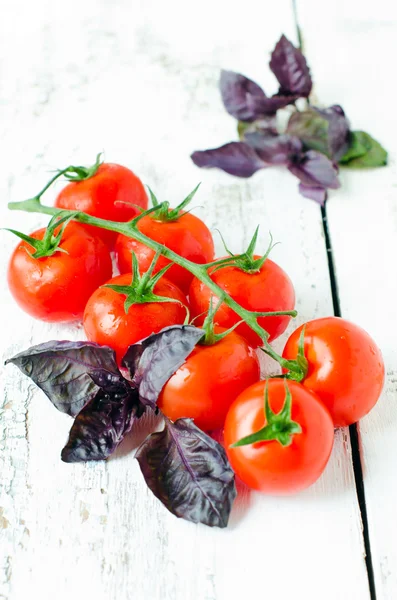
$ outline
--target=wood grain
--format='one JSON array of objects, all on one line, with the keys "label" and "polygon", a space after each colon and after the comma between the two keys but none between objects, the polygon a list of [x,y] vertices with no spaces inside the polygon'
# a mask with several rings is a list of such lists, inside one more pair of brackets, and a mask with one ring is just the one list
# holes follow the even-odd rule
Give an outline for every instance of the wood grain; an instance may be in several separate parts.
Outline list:
[{"label": "wood grain", "polygon": [[[269,3],[246,0],[243,14],[224,0],[193,5],[176,0],[165,3],[117,0],[113,2],[71,0],[68,5],[42,0],[27,4],[21,0],[4,0],[0,32],[0,55],[3,59],[1,97],[1,224],[29,231],[45,221],[40,216],[6,212],[6,201],[27,198],[40,188],[49,170],[71,163],[88,163],[103,149],[107,160],[130,165],[161,198],[179,202],[200,180],[204,181],[197,200],[198,212],[213,229],[220,228],[232,249],[242,251],[259,222],[261,226],[260,247],[267,247],[269,229],[282,244],[274,249],[273,258],[290,273],[297,290],[299,321],[332,313],[330,285],[319,207],[298,195],[296,181],[287,173],[276,169],[260,173],[249,181],[236,180],[222,173],[198,171],[188,158],[192,150],[215,146],[235,138],[235,122],[222,109],[217,86],[220,67],[238,69],[262,84],[269,93],[276,91],[276,83],[267,69],[267,56],[282,32],[296,40],[291,4],[286,0]],[[345,431],[337,432],[333,455],[325,474],[316,485],[296,498],[272,498],[241,491],[229,528],[221,531],[181,522],[170,515],[146,489],[131,451],[139,441],[126,440],[114,458],[103,464],[65,465],[58,458],[71,422],[59,412],[12,367],[0,368],[3,393],[0,421],[0,597],[4,600],[68,598],[106,600],[227,600],[265,594],[269,597],[344,600],[369,598],[360,520],[353,478],[350,444]],[[7,259],[15,243],[10,234],[1,233],[1,352],[5,358],[32,344],[51,339],[78,339],[84,336],[79,325],[54,327],[32,320],[15,306],[5,286]],[[219,254],[223,250],[214,231]]]},{"label": "wood grain", "polygon": [[351,121],[353,128],[367,131],[380,141],[389,152],[389,166],[380,169],[355,172],[341,171],[342,189],[331,195],[328,205],[328,220],[332,242],[342,315],[358,323],[372,335],[382,350],[386,364],[387,378],[383,396],[371,414],[360,422],[361,443],[363,458],[365,492],[367,505],[371,550],[378,599],[392,600],[397,597],[397,522],[395,518],[395,509],[397,501],[394,460],[397,450],[397,353],[395,339],[397,320],[395,308],[397,301],[397,282],[395,264],[397,253],[397,208],[396,197],[397,179],[395,145],[396,128],[395,119],[387,111],[388,99],[394,97],[397,87],[395,79],[389,75],[394,71],[397,12],[395,5],[385,0],[374,3],[337,0],[327,7],[327,20],[323,21],[320,6],[310,2],[298,1],[298,15],[304,36],[305,48],[316,79],[316,93],[324,104],[341,103]]}]

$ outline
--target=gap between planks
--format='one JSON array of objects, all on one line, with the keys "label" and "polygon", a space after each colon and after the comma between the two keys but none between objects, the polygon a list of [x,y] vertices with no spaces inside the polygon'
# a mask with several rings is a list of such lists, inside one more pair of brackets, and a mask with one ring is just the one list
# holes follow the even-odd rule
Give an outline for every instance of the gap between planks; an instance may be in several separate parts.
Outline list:
[{"label": "gap between planks", "polygon": [[[365,560],[370,594],[371,600],[376,600],[376,591],[370,541],[367,509],[366,505],[362,458],[360,447],[360,438],[359,425],[356,423],[349,427],[349,432],[351,447],[355,484],[358,502],[361,515],[363,536],[365,552]],[[322,221],[327,257],[334,315],[338,317],[342,317],[336,273],[333,256],[331,238],[328,226],[326,203],[321,208]],[[292,9],[300,48],[303,50],[304,37],[299,23],[298,16],[297,0],[291,0],[292,4]]]},{"label": "gap between planks", "polygon": [[[365,553],[365,559],[371,600],[376,600],[376,592],[370,542],[367,509],[366,504],[361,451],[360,448],[360,436],[358,424],[349,425],[349,431],[351,446],[354,475],[356,491],[361,515]],[[332,246],[327,220],[326,203],[321,209],[324,237],[326,248],[332,296],[333,308],[335,316],[340,317],[342,316],[341,312],[338,287],[333,257]]]}]

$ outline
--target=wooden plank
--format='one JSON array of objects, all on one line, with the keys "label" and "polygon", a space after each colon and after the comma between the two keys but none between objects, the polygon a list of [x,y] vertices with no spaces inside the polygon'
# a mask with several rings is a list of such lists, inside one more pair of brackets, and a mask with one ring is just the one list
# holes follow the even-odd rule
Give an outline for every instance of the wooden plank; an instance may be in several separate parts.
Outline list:
[{"label": "wooden plank", "polygon": [[323,104],[341,103],[350,119],[353,128],[366,130],[382,143],[390,153],[389,166],[381,169],[352,172],[344,169],[341,174],[342,189],[332,194],[327,205],[328,221],[332,242],[342,315],[367,329],[382,349],[387,369],[387,380],[383,396],[371,414],[360,422],[361,444],[363,457],[365,493],[367,505],[371,550],[378,599],[393,599],[397,597],[397,523],[395,517],[397,490],[394,474],[393,458],[397,451],[396,425],[397,413],[397,353],[394,334],[397,330],[397,319],[395,308],[397,301],[397,280],[395,276],[395,258],[397,254],[396,170],[395,165],[395,118],[386,109],[388,98],[394,97],[397,90],[395,78],[389,76],[394,71],[397,16],[396,5],[385,0],[374,3],[353,0],[348,3],[338,0],[327,5],[325,21],[320,3],[298,0],[298,16],[302,29],[307,56],[314,74],[316,95]]},{"label": "wooden plank", "polygon": [[[90,160],[103,148],[107,159],[131,166],[163,198],[178,202],[200,179],[204,182],[196,204],[211,227],[219,227],[236,252],[245,247],[258,221],[261,225],[260,245],[267,246],[269,229],[282,244],[274,250],[274,257],[291,275],[297,290],[300,321],[333,312],[319,207],[297,196],[296,182],[287,173],[273,169],[245,182],[216,172],[201,172],[190,163],[189,154],[193,150],[217,145],[235,138],[235,122],[223,112],[216,85],[220,66],[240,70],[262,83],[270,93],[276,90],[275,82],[267,72],[266,57],[282,31],[294,40],[294,25],[290,2],[282,0],[269,6],[246,0],[243,15],[251,15],[248,31],[240,11],[232,10],[230,3],[205,0],[196,9],[180,0],[165,3],[113,1],[111,13],[107,2],[70,0],[67,12],[54,2],[39,0],[32,4],[17,0],[3,2],[5,17],[0,24],[0,56],[7,56],[2,75],[1,220],[3,226],[17,226],[26,231],[45,221],[40,216],[6,212],[6,199],[23,199],[39,189],[46,177],[45,170]],[[241,493],[228,530],[212,530],[176,520],[146,490],[132,453],[132,441],[127,439],[114,458],[105,464],[65,465],[58,458],[71,421],[60,413],[12,367],[0,367],[5,399],[0,417],[1,526],[0,531],[0,599],[13,600],[29,597],[110,600],[228,600],[257,594],[266,584],[266,595],[285,599],[298,593],[308,599],[368,599],[359,512],[355,495],[349,442],[345,431],[337,433],[332,459],[322,479],[307,492],[292,498],[273,498]],[[80,339],[81,326],[51,326],[33,321],[17,309],[3,283],[1,287],[0,344],[4,358],[32,344],[51,339]],[[1,234],[1,281],[5,281],[6,261],[15,243],[9,234]]]}]

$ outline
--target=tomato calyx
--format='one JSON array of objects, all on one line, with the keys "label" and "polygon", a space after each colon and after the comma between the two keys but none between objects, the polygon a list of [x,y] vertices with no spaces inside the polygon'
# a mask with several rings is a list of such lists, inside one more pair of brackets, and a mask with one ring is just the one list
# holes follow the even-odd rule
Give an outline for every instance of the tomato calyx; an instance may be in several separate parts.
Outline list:
[{"label": "tomato calyx", "polygon": [[[68,212],[67,213],[56,215],[50,221],[45,231],[43,238],[40,240],[13,229],[5,229],[26,242],[34,248],[34,252],[30,252],[27,250],[31,257],[37,259],[51,256],[57,252],[67,253],[67,251],[60,247],[64,230],[68,224],[77,214]],[[59,230],[56,234],[55,232],[59,227]]]},{"label": "tomato calyx", "polygon": [[292,400],[292,396],[286,381],[285,388],[286,395],[283,407],[279,413],[274,413],[271,408],[269,403],[268,382],[266,382],[264,397],[264,412],[266,420],[266,424],[262,429],[239,440],[230,446],[230,448],[248,445],[264,441],[277,441],[283,446],[289,446],[292,442],[294,435],[302,433],[302,429],[299,423],[295,422],[291,418]]},{"label": "tomato calyx", "polygon": [[257,241],[259,229],[259,225],[258,225],[251,240],[247,249],[244,253],[237,255],[233,254],[228,248],[222,235],[220,234],[225,249],[229,256],[211,263],[207,266],[211,267],[211,273],[213,273],[219,269],[230,266],[237,268],[246,273],[255,273],[259,272],[269,255],[271,251],[278,242],[274,243],[272,235],[270,233],[270,243],[264,255],[257,258],[254,257],[254,253]]},{"label": "tomato calyx", "polygon": [[171,210],[169,201],[164,201],[160,203],[149,186],[148,189],[154,209],[156,209],[151,211],[153,213],[152,218],[159,221],[164,222],[170,222],[178,220],[186,211],[184,210],[188,205],[191,201],[195,195],[201,184],[199,183],[181,203]]},{"label": "tomato calyx", "polygon": [[208,311],[202,327],[204,334],[203,338],[199,342],[200,345],[205,345],[209,346],[215,344],[224,338],[237,328],[243,321],[242,319],[228,329],[220,333],[215,333],[214,317],[217,311],[223,302],[223,298],[221,297],[218,302],[214,309],[213,304],[213,298],[211,295]]},{"label": "tomato calyx", "polygon": [[63,175],[68,181],[73,182],[77,182],[86,180],[94,176],[103,162],[102,157],[102,153],[98,153],[94,164],[88,167],[82,166],[74,166],[72,165],[63,170],[58,171],[59,175]]},{"label": "tomato calyx", "polygon": [[[172,266],[171,262],[153,276],[153,271],[162,251],[157,251],[147,272],[142,275],[140,274],[138,261],[135,252],[132,253],[132,280],[130,285],[107,284],[101,287],[109,288],[118,293],[126,296],[124,305],[124,309],[127,315],[130,308],[133,304],[141,304],[155,302],[174,302],[181,303],[176,299],[158,295],[153,292],[154,287],[166,272]],[[185,307],[187,312],[187,307]]]},{"label": "tomato calyx", "polygon": [[305,327],[304,325],[299,336],[298,349],[298,354],[297,352],[296,362],[300,368],[302,372],[302,377],[298,380],[300,381],[306,377],[308,369],[308,362],[304,351],[305,331]]}]

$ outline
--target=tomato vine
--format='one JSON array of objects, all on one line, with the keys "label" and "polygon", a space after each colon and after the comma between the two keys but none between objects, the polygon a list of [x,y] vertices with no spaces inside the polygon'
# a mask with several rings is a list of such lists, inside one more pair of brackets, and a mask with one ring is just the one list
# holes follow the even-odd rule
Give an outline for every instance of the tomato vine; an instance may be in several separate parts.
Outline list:
[{"label": "tomato vine", "polygon": [[[258,317],[269,316],[279,316],[283,315],[296,317],[297,311],[252,312],[244,308],[218,286],[211,278],[208,271],[215,263],[200,265],[186,259],[175,252],[151,239],[138,229],[138,223],[143,217],[151,213],[160,211],[166,207],[166,203],[159,204],[141,213],[130,222],[119,222],[102,219],[79,211],[68,211],[59,208],[46,206],[41,203],[41,194],[30,199],[19,202],[8,203],[9,210],[19,210],[27,212],[46,214],[53,216],[64,216],[68,212],[73,213],[73,219],[81,223],[112,231],[132,238],[142,243],[171,261],[186,269],[207,286],[215,296],[221,300],[237,314],[263,340],[263,351],[276,361],[281,367],[289,371],[288,378],[299,381],[304,377],[302,366],[297,360],[288,360],[280,356],[271,346],[268,341],[269,335],[258,323]],[[242,260],[245,254],[233,256],[233,260]]]}]

